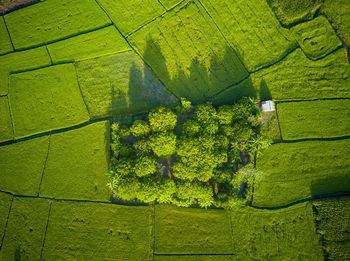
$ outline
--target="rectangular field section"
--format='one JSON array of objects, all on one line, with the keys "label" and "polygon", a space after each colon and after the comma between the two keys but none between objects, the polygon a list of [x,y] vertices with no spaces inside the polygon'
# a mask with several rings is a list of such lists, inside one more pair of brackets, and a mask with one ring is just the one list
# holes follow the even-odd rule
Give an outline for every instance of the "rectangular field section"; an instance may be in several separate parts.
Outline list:
[{"label": "rectangular field section", "polygon": [[233,252],[230,228],[229,213],[223,210],[205,209],[182,208],[166,205],[156,205],[155,218],[155,254],[229,254]]},{"label": "rectangular field section", "polygon": [[112,23],[94,0],[47,0],[37,4],[15,11],[4,16],[13,43],[16,50],[45,44],[102,27]]},{"label": "rectangular field section", "polygon": [[278,103],[277,108],[282,137],[285,140],[289,140],[309,138],[330,138],[350,135],[350,100],[345,99],[343,100],[322,100],[314,101],[296,102]]}]

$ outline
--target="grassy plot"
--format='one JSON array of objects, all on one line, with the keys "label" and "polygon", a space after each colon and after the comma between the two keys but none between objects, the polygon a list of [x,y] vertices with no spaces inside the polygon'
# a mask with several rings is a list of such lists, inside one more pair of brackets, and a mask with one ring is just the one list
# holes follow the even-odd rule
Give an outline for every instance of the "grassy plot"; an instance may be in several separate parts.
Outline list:
[{"label": "grassy plot", "polygon": [[38,192],[40,182],[44,166],[48,151],[49,138],[47,136],[0,147],[0,168],[1,172],[0,179],[0,190],[9,192],[20,195],[27,195],[36,196]]},{"label": "grassy plot", "polygon": [[[0,237],[2,240],[5,231],[7,220],[10,209],[12,202],[12,196],[8,194],[4,193],[0,193],[0,233]],[[0,250],[1,248],[1,242],[0,244]]]},{"label": "grassy plot", "polygon": [[311,0],[307,1],[303,0],[296,0],[292,1],[288,0],[267,0],[270,6],[275,13],[277,17],[283,25],[290,25],[298,22],[310,20],[312,19],[317,11],[320,7],[323,1],[321,0]]},{"label": "grassy plot", "polygon": [[156,261],[180,261],[178,260],[185,261],[231,261],[236,260],[234,255],[155,255],[153,260]]},{"label": "grassy plot", "polygon": [[40,260],[41,251],[43,243],[48,217],[51,202],[50,200],[35,198],[21,198],[15,197],[13,201],[3,244],[0,254],[0,260]]},{"label": "grassy plot", "polygon": [[327,138],[345,136],[350,135],[350,110],[348,109],[350,106],[350,100],[317,100],[319,101],[297,102],[278,103],[277,107],[282,135],[283,140],[288,140],[308,138]]},{"label": "grassy plot", "polygon": [[315,60],[323,57],[342,45],[341,41],[339,39],[336,35],[332,27],[324,16],[319,16],[311,21],[296,25],[291,30],[293,33],[300,46],[309,59]]},{"label": "grassy plot", "polygon": [[325,255],[327,260],[349,260],[350,256],[350,197],[344,198],[338,198],[316,201],[312,202],[315,208],[315,218],[317,226],[317,231],[320,237],[324,249]]},{"label": "grassy plot", "polygon": [[102,11],[94,0],[77,0],[73,1],[67,0],[46,0],[46,1],[15,11],[4,16],[15,49],[20,49],[27,48],[51,42],[106,26],[111,23],[106,14]]},{"label": "grassy plot", "polygon": [[10,37],[9,38],[8,32],[3,18],[1,15],[0,20],[0,55],[3,54],[13,51],[13,49]]},{"label": "grassy plot", "polygon": [[171,106],[177,104],[177,100],[157,79],[152,72],[133,51],[122,53],[79,62],[76,65],[78,77],[84,98],[92,118],[101,118],[111,116],[126,114],[134,114],[148,111],[158,106],[163,105]]},{"label": "grassy plot", "polygon": [[92,200],[109,201],[109,190],[106,185],[108,180],[106,174],[108,171],[109,145],[109,126],[108,122],[98,122],[82,128],[52,135],[50,142],[50,148],[45,168],[40,192],[40,196],[44,196],[56,198],[60,198],[84,200]]},{"label": "grassy plot", "polygon": [[309,197],[329,194],[337,192],[350,191],[350,178],[349,174],[350,168],[349,156],[350,152],[350,139],[334,141],[309,141],[293,143],[280,143],[272,145],[257,162],[257,168],[262,171],[262,175],[261,179],[255,186],[255,190],[253,204],[257,206],[268,207],[277,207],[286,205]]},{"label": "grassy plot", "polygon": [[57,129],[68,127],[82,123],[89,120],[89,115],[81,95],[76,77],[74,64],[64,64],[44,68],[38,70],[15,74],[10,75],[10,82],[9,99],[13,120],[15,138],[18,138]]},{"label": "grassy plot", "polygon": [[156,205],[155,216],[155,254],[228,254],[232,253],[232,239],[230,231],[229,213],[223,210],[186,208],[181,208],[168,205]]},{"label": "grassy plot", "polygon": [[314,224],[311,204],[301,204],[281,210],[260,210],[248,208],[231,212],[232,224],[234,260],[322,260],[322,253],[316,233]]},{"label": "grassy plot", "polygon": [[112,54],[118,52],[130,50],[131,48],[113,25],[105,28],[88,33],[80,35],[61,41],[50,44],[47,47],[54,63],[76,61],[85,59],[94,58],[100,56]]},{"label": "grassy plot", "polygon": [[179,97],[186,97],[196,103],[200,103],[206,101],[208,97],[212,96],[221,90],[243,79],[248,75],[244,66],[235,52],[227,43],[203,8],[195,3],[191,2],[185,5],[180,5],[170,12],[128,37],[128,40],[135,46],[138,51],[155,72],[156,74],[173,93]]},{"label": "grassy plot", "polygon": [[4,96],[0,97],[0,142],[8,141],[13,139],[13,134],[12,121],[9,107],[8,100],[7,96]]},{"label": "grassy plot", "polygon": [[43,253],[43,260],[73,260],[77,259],[82,260],[149,260],[151,242],[151,207],[122,206],[111,204],[92,203],[62,202],[53,202],[46,237]]},{"label": "grassy plot", "polygon": [[160,0],[160,1],[164,7],[168,10],[172,8],[181,2],[185,0]]},{"label": "grassy plot", "polygon": [[8,87],[9,83],[8,80],[10,72],[15,72],[34,69],[50,65],[51,63],[50,58],[45,47],[41,47],[37,48],[19,52],[11,53],[6,55],[0,56],[0,96],[8,94]]},{"label": "grassy plot", "polygon": [[288,30],[281,27],[281,26],[265,1],[255,0],[251,1],[239,0],[232,1],[232,0],[217,1],[213,0],[204,0],[201,1],[219,28],[231,45],[236,47],[240,52],[248,71],[254,71],[260,68],[271,64],[279,60],[296,47],[296,43]]},{"label": "grassy plot", "polygon": [[165,11],[162,5],[158,1],[150,0],[135,0],[131,1],[109,0],[97,0],[105,11],[106,11],[111,18],[114,24],[115,24],[124,36],[134,31],[151,20],[160,15]]}]

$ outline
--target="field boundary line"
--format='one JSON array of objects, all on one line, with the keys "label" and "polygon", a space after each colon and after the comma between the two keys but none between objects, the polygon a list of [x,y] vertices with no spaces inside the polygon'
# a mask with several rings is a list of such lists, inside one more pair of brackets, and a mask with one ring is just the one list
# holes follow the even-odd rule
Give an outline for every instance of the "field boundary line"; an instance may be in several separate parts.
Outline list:
[{"label": "field boundary line", "polygon": [[176,253],[172,254],[162,253],[154,253],[154,255],[159,256],[233,256],[236,254],[232,253]]},{"label": "field boundary line", "polygon": [[312,99],[296,100],[287,100],[275,101],[276,104],[282,103],[286,103],[301,102],[309,102],[325,100],[350,100],[350,97],[336,97],[332,98],[318,98]]},{"label": "field boundary line", "polygon": [[9,77],[14,74],[24,73],[38,70],[43,69],[54,66],[65,64],[70,64],[73,62],[64,62],[57,64],[53,64],[41,66],[35,68],[22,70],[12,71],[9,73]]},{"label": "field boundary line", "polygon": [[306,138],[291,140],[286,140],[284,139],[280,141],[275,141],[277,142],[272,143],[272,145],[282,143],[293,143],[309,141],[332,141],[343,140],[350,139],[350,135],[346,135],[344,136],[324,138]]},{"label": "field boundary line", "polygon": [[282,132],[280,124],[280,122],[278,113],[277,102],[275,108],[276,114],[278,125],[280,136],[280,140],[283,142]]},{"label": "field boundary line", "polygon": [[54,64],[52,58],[52,57],[49,51],[48,46],[49,45],[45,44],[45,47],[51,62],[51,66],[52,65]]},{"label": "field boundary line", "polygon": [[52,204],[52,200],[51,200],[49,208],[47,220],[45,230],[43,241],[43,242],[40,255],[40,260],[42,260],[42,256],[45,244],[46,236],[49,222],[51,210]]},{"label": "field boundary line", "polygon": [[6,53],[1,55],[0,56],[2,56],[12,52],[15,50],[11,35],[10,34],[6,21],[4,16],[2,16],[2,18],[4,22],[5,27],[9,37],[12,48],[12,51]]},{"label": "field boundary line", "polygon": [[44,162],[43,167],[42,173],[38,189],[37,197],[38,195],[39,197],[41,188],[43,178],[45,171],[46,166],[49,155],[50,149],[51,139],[51,135],[49,135],[48,138],[48,145],[47,154]]},{"label": "field boundary line", "polygon": [[152,236],[151,241],[151,245],[152,243],[151,247],[152,253],[151,258],[152,256],[151,260],[154,260],[155,246],[155,203],[153,203],[152,220],[152,229],[151,238]]},{"label": "field boundary line", "polygon": [[7,217],[6,224],[5,222],[4,234],[3,234],[0,246],[0,251],[2,248],[5,237],[7,228],[10,215],[12,208],[14,197],[14,196],[10,194],[12,196],[10,205]]},{"label": "field boundary line", "polygon": [[[3,97],[5,97],[6,96],[7,98],[8,107],[9,111],[11,124],[12,130],[12,136],[13,140],[15,136],[14,130],[13,117],[11,107],[10,105],[9,96],[7,95],[4,96],[0,96]],[[8,91],[9,89],[9,78],[8,80]]]},{"label": "field boundary line", "polygon": [[88,106],[84,98],[84,97],[80,83],[78,74],[76,66],[76,63],[73,63],[75,75],[76,76],[76,80],[80,93],[81,97],[83,101],[88,114],[90,119],[91,119],[91,114],[89,110]]}]

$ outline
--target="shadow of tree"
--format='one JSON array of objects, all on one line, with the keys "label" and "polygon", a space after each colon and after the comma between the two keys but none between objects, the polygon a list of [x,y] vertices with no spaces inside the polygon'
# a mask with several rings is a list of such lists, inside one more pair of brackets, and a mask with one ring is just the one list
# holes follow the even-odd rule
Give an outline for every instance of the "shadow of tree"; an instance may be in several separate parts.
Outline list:
[{"label": "shadow of tree", "polygon": [[265,80],[263,78],[260,83],[259,96],[261,101],[262,100],[272,100],[272,96],[270,91],[267,85]]},{"label": "shadow of tree", "polygon": [[324,177],[313,181],[310,186],[310,190],[311,196],[315,197],[316,196],[333,194],[338,193],[349,193],[350,191],[350,176],[343,174],[345,175]]}]

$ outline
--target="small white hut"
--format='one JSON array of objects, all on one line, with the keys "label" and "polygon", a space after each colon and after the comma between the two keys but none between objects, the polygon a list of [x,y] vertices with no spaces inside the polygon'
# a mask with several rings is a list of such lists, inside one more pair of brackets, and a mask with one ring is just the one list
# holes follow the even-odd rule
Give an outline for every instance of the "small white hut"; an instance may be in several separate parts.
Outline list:
[{"label": "small white hut", "polygon": [[261,101],[260,106],[262,112],[266,112],[275,111],[275,102],[271,100],[267,100],[265,101]]}]

